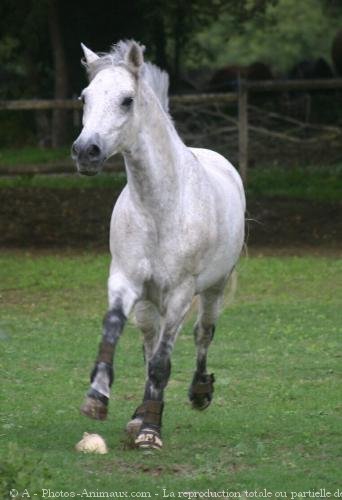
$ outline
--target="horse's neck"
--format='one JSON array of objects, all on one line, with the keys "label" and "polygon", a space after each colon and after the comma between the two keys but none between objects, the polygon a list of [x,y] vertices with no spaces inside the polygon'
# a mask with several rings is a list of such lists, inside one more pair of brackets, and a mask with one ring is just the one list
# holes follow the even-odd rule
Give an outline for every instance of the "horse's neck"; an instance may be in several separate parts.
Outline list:
[{"label": "horse's neck", "polygon": [[141,120],[136,132],[133,146],[124,155],[127,173],[128,185],[133,202],[138,204],[145,209],[160,216],[168,212],[177,201],[178,193],[181,186],[183,159],[187,153],[187,149],[179,137],[170,119],[165,114],[154,96],[152,100],[142,97],[140,104]]}]

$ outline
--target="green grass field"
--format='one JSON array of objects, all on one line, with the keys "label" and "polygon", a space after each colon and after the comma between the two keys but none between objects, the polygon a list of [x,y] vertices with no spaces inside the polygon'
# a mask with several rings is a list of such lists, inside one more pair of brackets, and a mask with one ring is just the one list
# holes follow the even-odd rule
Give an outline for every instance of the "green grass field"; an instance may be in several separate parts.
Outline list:
[{"label": "green grass field", "polygon": [[22,165],[43,164],[55,161],[63,160],[70,161],[70,147],[56,148],[52,149],[35,147],[8,148],[0,148],[0,165],[13,166]]},{"label": "green grass field", "polygon": [[[325,202],[337,202],[342,200],[342,169],[340,164],[333,167],[284,169],[279,167],[250,170],[246,194],[250,197],[292,198]],[[57,189],[109,187],[120,190],[126,183],[126,176],[124,172],[112,174],[104,173],[98,176],[90,177],[80,176],[75,173],[74,175],[42,175],[26,176],[4,177],[0,178],[0,188],[48,188]]]},{"label": "green grass field", "polygon": [[[51,488],[50,494],[62,491],[65,498],[92,492],[103,499],[111,492],[126,492],[140,497],[179,498],[178,492],[221,491],[254,493],[248,498],[266,496],[265,488],[275,498],[295,498],[291,492],[325,489],[333,494],[341,487],[341,350],[341,290],[338,286],[341,260],[321,257],[245,257],[240,260],[238,290],[234,302],[221,316],[209,358],[209,367],[217,378],[214,402],[205,413],[195,413],[187,403],[187,389],[191,379],[195,361],[191,325],[186,325],[176,344],[171,381],[167,390],[163,433],[164,451],[146,455],[127,446],[123,429],[142,394],[144,379],[140,337],[133,326],[127,327],[117,349],[116,374],[108,422],[94,422],[80,415],[78,409],[88,385],[89,372],[93,364],[100,336],[102,316],[106,307],[106,280],[109,257],[95,253],[47,255],[0,253],[0,358],[1,380],[0,461],[0,499],[7,499],[12,488],[33,498],[48,498],[44,489]],[[85,431],[98,432],[106,439],[110,449],[109,455],[82,455],[73,450]]]},{"label": "green grass field", "polygon": [[[296,168],[270,167],[266,168],[258,167],[249,169],[248,176],[247,195],[251,197],[284,197],[319,201],[336,202],[342,200],[342,164],[338,163],[334,165],[304,166],[300,165]],[[24,188],[29,187],[62,189],[75,188],[113,187],[115,189],[120,189],[126,184],[126,177],[124,173],[116,174],[107,174],[105,169],[102,175],[89,178],[84,176],[76,175],[27,175],[11,177],[0,177],[0,188]],[[64,162],[70,162],[70,148],[50,149],[41,149],[32,147],[18,149],[0,148],[0,165],[13,166],[22,166],[36,164],[48,164],[54,161]]]}]

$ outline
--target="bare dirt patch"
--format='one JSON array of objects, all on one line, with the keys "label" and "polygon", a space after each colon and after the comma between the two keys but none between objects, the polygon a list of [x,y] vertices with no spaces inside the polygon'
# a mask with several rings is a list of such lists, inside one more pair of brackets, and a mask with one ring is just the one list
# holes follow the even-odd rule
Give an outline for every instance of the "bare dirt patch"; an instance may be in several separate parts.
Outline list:
[{"label": "bare dirt patch", "polygon": [[[110,218],[118,193],[108,188],[85,189],[3,188],[0,192],[1,199],[0,212],[0,244],[2,248],[47,249],[107,249]],[[319,254],[323,251],[334,255],[338,253],[342,242],[342,227],[341,204],[299,200],[287,198],[248,199],[247,228],[247,244],[250,251],[272,251],[296,254],[302,249]]]}]

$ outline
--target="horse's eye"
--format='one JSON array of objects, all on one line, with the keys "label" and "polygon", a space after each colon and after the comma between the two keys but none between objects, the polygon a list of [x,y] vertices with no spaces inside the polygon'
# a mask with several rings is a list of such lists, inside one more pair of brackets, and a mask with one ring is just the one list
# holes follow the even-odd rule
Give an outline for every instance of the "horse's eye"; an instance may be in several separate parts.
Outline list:
[{"label": "horse's eye", "polygon": [[79,99],[82,103],[83,105],[85,103],[85,99],[83,94],[82,94],[78,97],[78,101]]},{"label": "horse's eye", "polygon": [[131,105],[133,101],[133,98],[131,97],[127,97],[123,99],[121,105],[126,108],[129,108]]}]

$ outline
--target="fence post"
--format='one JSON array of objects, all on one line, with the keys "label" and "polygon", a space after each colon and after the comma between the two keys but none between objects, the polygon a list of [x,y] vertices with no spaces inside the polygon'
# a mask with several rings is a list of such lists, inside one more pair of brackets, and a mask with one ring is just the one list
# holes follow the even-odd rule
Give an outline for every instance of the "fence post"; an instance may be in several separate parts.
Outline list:
[{"label": "fence post", "polygon": [[244,184],[245,186],[247,182],[248,158],[248,91],[244,81],[239,79],[238,107],[238,124],[239,146],[239,171]]}]

